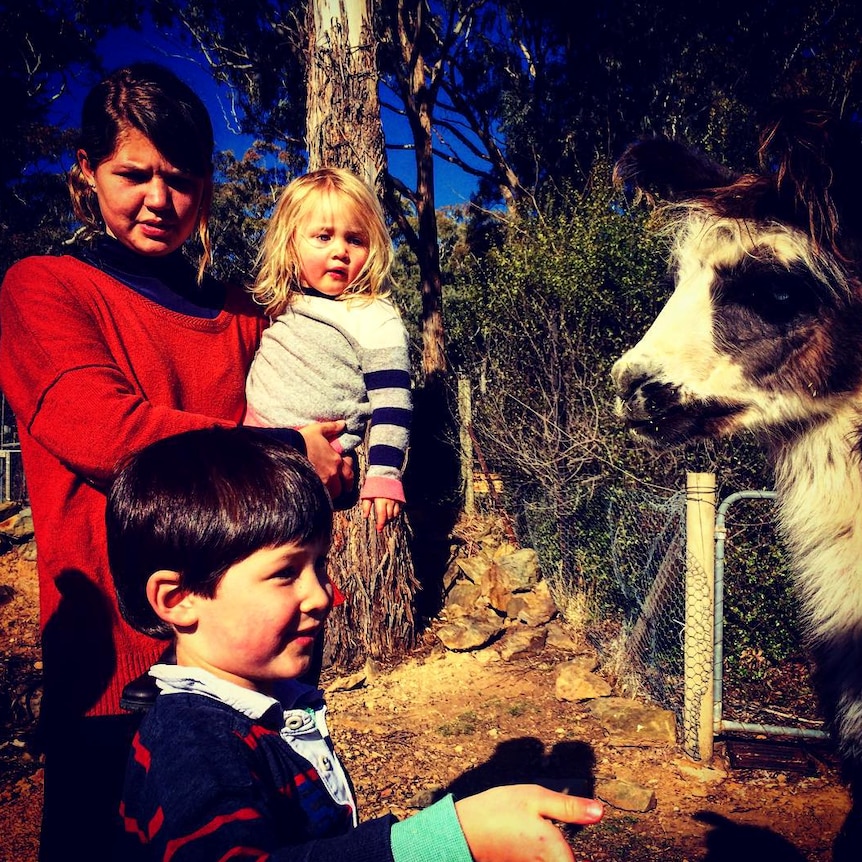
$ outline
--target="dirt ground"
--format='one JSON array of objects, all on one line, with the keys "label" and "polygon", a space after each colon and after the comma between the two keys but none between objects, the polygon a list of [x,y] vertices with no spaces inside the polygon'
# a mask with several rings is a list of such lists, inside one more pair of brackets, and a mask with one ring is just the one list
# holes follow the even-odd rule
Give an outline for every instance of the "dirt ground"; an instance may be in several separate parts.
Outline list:
[{"label": "dirt ground", "polygon": [[[832,757],[809,758],[807,770],[731,769],[721,743],[711,764],[692,762],[678,747],[638,748],[615,746],[584,704],[558,701],[554,695],[554,666],[561,658],[551,647],[504,662],[483,662],[476,654],[446,652],[430,630],[414,654],[393,667],[377,669],[362,686],[329,694],[330,722],[336,744],[356,784],[361,814],[367,818],[389,811],[404,817],[448,790],[460,796],[500,783],[534,781],[587,794],[607,779],[625,779],[654,790],[656,805],[642,814],[607,807],[602,825],[567,832],[577,860],[644,862],[708,861],[713,862],[828,860],[831,841],[848,807],[848,797],[837,778]],[[27,862],[36,859],[42,776],[38,754],[32,746],[33,716],[38,707],[40,669],[37,632],[35,567],[12,551],[0,559],[0,860]],[[338,676],[330,669],[323,679],[330,686]]]}]

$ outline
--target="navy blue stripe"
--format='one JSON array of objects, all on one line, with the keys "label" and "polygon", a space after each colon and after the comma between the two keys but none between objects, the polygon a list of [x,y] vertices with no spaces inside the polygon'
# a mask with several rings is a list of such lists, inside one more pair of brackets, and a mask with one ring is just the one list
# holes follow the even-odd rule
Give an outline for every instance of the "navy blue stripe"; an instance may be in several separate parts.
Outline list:
[{"label": "navy blue stripe", "polygon": [[392,369],[377,371],[364,374],[364,379],[367,390],[390,388],[395,388],[410,389],[410,375],[407,371]]},{"label": "navy blue stripe", "polygon": [[373,411],[372,421],[374,425],[380,425],[384,424],[410,428],[412,416],[412,411],[408,409],[396,407],[382,407]]},{"label": "navy blue stripe", "polygon": [[377,444],[370,447],[368,455],[369,463],[378,466],[384,466],[399,469],[402,467],[404,460],[404,451],[396,447],[382,444]]}]

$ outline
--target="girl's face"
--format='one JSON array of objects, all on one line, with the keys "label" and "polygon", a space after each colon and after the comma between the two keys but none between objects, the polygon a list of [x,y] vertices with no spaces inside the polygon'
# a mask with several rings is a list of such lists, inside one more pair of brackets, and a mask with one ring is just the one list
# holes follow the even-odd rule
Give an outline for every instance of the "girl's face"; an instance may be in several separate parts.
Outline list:
[{"label": "girl's face", "polygon": [[370,255],[368,234],[355,215],[356,205],[342,195],[329,192],[320,196],[297,226],[296,243],[300,266],[302,284],[329,296],[338,296],[357,279]]},{"label": "girl's face", "polygon": [[242,687],[271,694],[273,682],[299,677],[310,667],[315,641],[332,606],[333,588],[326,572],[327,542],[319,541],[306,544],[294,543],[259,550],[230,567],[223,576],[212,598],[187,593],[184,600],[193,608],[192,623],[177,632],[177,664],[199,667]]},{"label": "girl's face", "polygon": [[93,170],[84,151],[78,153],[79,164],[86,179],[94,187],[107,233],[135,252],[148,256],[163,256],[177,250],[191,235],[197,227],[204,194],[210,180],[192,175],[180,170],[167,161],[146,136],[136,129],[128,129],[119,136],[116,151]]}]

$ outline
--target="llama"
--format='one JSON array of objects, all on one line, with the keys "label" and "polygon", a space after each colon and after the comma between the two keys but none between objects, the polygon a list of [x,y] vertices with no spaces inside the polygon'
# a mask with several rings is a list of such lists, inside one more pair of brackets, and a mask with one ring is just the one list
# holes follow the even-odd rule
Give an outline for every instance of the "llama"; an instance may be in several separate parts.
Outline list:
[{"label": "llama", "polygon": [[745,429],[759,434],[773,465],[779,520],[791,557],[817,689],[840,755],[853,805],[832,850],[835,862],[862,859],[862,145],[859,130],[810,105],[787,106],[763,131],[760,150],[760,170],[736,174],[676,142],[658,138],[632,143],[615,166],[615,181],[647,196],[670,239],[673,293],[642,339],[616,362],[611,372],[617,393],[616,411],[635,438],[657,450],[697,438],[719,438]]}]

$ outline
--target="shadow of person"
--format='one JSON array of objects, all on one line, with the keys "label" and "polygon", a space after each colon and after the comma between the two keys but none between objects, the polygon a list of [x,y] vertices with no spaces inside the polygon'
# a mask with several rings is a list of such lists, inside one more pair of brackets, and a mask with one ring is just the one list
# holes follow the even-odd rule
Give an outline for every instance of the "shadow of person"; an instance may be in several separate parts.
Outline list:
[{"label": "shadow of person", "polygon": [[111,634],[113,609],[109,600],[95,584],[78,570],[65,570],[55,581],[61,597],[58,607],[46,623],[42,635],[44,693],[40,713],[41,736],[55,728],[62,728],[63,722],[79,719],[100,699],[116,669],[116,655]]},{"label": "shadow of person", "polygon": [[771,862],[806,862],[806,856],[786,839],[767,828],[736,823],[730,819],[715,812],[701,811],[694,815],[695,819],[712,827],[706,838],[706,854],[703,862],[762,862],[767,859]]},{"label": "shadow of person", "polygon": [[555,744],[550,752],[546,752],[544,742],[534,737],[521,737],[500,742],[489,760],[465,772],[454,780],[440,795],[451,792],[456,799],[478,793],[496,786],[527,783],[539,784],[554,790],[580,796],[593,796],[594,787],[595,755],[590,745],[576,741],[566,741]]}]

